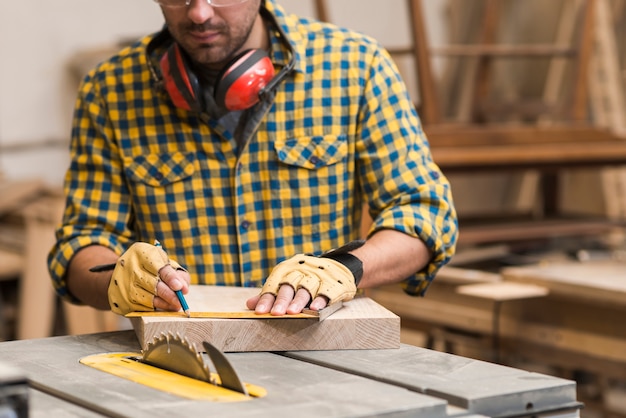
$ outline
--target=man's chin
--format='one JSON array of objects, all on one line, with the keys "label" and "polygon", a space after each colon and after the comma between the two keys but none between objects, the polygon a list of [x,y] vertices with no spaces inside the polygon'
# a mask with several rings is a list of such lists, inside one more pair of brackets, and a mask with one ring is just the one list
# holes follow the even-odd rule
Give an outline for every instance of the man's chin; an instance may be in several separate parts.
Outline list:
[{"label": "man's chin", "polygon": [[215,47],[211,46],[204,47],[198,48],[191,53],[187,52],[194,64],[204,67],[211,68],[221,68],[229,62],[230,58],[224,58],[224,53],[218,53]]}]

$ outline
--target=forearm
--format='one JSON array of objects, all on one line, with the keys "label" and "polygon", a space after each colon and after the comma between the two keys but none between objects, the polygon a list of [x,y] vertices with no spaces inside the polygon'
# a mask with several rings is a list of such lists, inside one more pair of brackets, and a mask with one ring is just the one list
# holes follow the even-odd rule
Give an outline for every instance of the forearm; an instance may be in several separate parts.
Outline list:
[{"label": "forearm", "polygon": [[395,230],[381,230],[369,238],[363,246],[353,251],[352,254],[359,258],[363,263],[363,276],[359,284],[358,288],[370,288],[399,282],[413,275],[427,265],[432,256],[424,243],[419,239]]},{"label": "forearm", "polygon": [[113,270],[101,272],[90,272],[89,269],[97,265],[114,263],[118,260],[118,255],[110,249],[103,246],[95,245],[91,245],[81,250],[73,256],[68,268],[67,277],[67,282],[68,288],[71,294],[82,302],[97,309],[110,309],[108,298],[108,287]]}]

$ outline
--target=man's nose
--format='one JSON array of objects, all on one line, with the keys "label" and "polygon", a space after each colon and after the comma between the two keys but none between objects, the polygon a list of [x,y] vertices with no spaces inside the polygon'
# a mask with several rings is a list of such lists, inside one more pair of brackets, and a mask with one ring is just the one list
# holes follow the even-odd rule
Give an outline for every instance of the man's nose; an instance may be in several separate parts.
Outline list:
[{"label": "man's nose", "polygon": [[214,7],[210,5],[207,0],[192,0],[188,8],[188,16],[193,22],[197,24],[201,24],[205,22],[214,16]]}]

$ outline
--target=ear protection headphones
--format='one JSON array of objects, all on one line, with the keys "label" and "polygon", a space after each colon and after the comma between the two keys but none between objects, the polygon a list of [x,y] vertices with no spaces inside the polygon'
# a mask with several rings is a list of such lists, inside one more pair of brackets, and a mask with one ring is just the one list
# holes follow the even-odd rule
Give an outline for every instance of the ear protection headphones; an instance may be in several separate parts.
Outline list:
[{"label": "ear protection headphones", "polygon": [[[231,111],[244,110],[253,106],[264,98],[266,94],[274,89],[294,67],[295,61],[293,49],[273,15],[262,8],[261,12],[267,18],[271,19],[274,27],[278,30],[281,40],[288,48],[290,55],[290,61],[279,73],[275,75],[274,66],[266,51],[259,49],[252,49],[244,51],[230,61],[218,75],[214,91],[214,97],[218,105]],[[204,94],[201,84],[197,76],[192,71],[188,56],[177,43],[173,42],[161,58],[160,63],[164,86],[175,106],[191,111],[200,112],[205,109]]]}]

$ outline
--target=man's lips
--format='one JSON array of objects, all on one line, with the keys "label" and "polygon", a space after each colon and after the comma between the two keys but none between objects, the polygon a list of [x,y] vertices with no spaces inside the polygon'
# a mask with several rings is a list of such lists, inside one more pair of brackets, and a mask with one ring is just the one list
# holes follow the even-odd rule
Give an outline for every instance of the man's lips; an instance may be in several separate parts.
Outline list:
[{"label": "man's lips", "polygon": [[211,42],[215,40],[220,36],[219,32],[208,31],[206,32],[189,32],[190,37],[194,39],[194,40],[198,42],[205,43]]}]

